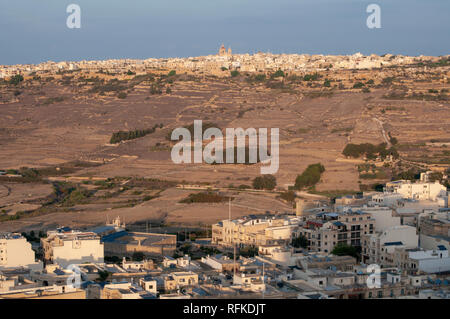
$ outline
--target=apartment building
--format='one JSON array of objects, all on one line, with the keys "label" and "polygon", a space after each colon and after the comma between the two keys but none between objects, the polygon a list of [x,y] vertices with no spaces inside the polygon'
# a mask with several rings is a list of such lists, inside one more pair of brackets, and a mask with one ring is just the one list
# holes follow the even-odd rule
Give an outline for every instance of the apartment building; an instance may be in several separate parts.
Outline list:
[{"label": "apartment building", "polygon": [[350,211],[343,213],[320,213],[308,219],[296,232],[296,236],[304,236],[308,241],[308,250],[330,253],[337,244],[345,244],[357,247],[361,246],[361,236],[367,234],[373,234],[375,230],[375,221],[370,214],[359,211],[355,212]]},{"label": "apartment building", "polygon": [[212,226],[212,243],[224,246],[232,247],[234,244],[238,247],[266,245],[271,244],[290,243],[293,231],[298,227],[298,219],[292,216],[275,217],[271,217],[264,215],[250,215],[239,219],[231,220],[224,220]]},{"label": "apartment building", "polygon": [[371,264],[377,264],[381,266],[394,266],[394,261],[392,256],[396,248],[414,248],[418,247],[418,236],[415,227],[404,225],[400,226],[394,226],[384,230],[385,231],[378,232],[371,234],[366,234],[362,236],[362,247],[361,254],[363,262]]},{"label": "apartment building", "polygon": [[95,263],[103,263],[104,259],[104,245],[100,241],[100,237],[96,234],[92,232],[84,232],[75,230],[65,227],[56,230],[47,232],[47,238],[41,238],[41,244],[44,255],[44,260],[48,263],[54,263],[66,268],[69,264]]},{"label": "apartment building", "polygon": [[0,269],[9,268],[22,267],[26,267],[32,269],[42,269],[42,263],[35,260],[35,253],[32,249],[31,244],[24,237],[19,234],[15,233],[4,233],[0,235]]}]

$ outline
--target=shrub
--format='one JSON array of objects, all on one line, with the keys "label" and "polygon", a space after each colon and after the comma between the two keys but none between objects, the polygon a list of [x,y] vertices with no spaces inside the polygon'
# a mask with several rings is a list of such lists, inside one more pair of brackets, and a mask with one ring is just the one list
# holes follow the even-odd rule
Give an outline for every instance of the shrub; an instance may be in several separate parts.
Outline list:
[{"label": "shrub", "polygon": [[9,83],[13,85],[17,85],[24,80],[23,76],[21,74],[17,74],[17,75],[12,76],[9,81]]},{"label": "shrub", "polygon": [[197,193],[191,194],[186,198],[178,202],[182,203],[186,203],[188,204],[195,203],[215,203],[226,202],[233,199],[232,197],[224,196],[217,193],[209,192],[205,192],[201,193]]},{"label": "shrub", "polygon": [[236,77],[240,75],[239,71],[235,70],[234,70],[230,72],[231,77]]},{"label": "shrub", "polygon": [[296,248],[307,248],[309,243],[308,244],[308,240],[304,235],[300,235],[299,237],[293,239],[292,242],[292,246]]},{"label": "shrub", "polygon": [[354,88],[361,88],[365,86],[364,83],[360,82],[358,82],[354,84],[353,87]]},{"label": "shrub", "polygon": [[303,78],[304,81],[314,81],[318,80],[320,76],[319,75],[318,73],[313,73],[315,74],[306,74]]},{"label": "shrub", "polygon": [[280,69],[276,71],[272,76],[272,78],[285,77],[285,73]]},{"label": "shrub", "polygon": [[256,189],[262,189],[273,190],[276,186],[277,185],[275,176],[271,175],[267,174],[269,175],[264,175],[257,177],[253,180],[253,188]]},{"label": "shrub", "polygon": [[287,191],[280,194],[280,198],[287,201],[288,202],[294,202],[296,197],[295,193],[292,191]]},{"label": "shrub", "polygon": [[347,144],[342,153],[346,156],[356,158],[360,157],[364,155],[368,159],[375,159],[378,155],[383,159],[390,155],[396,158],[400,157],[397,151],[394,146],[386,150],[387,143],[382,143],[378,145],[374,145],[369,143],[357,144],[353,144],[349,143],[351,144]]},{"label": "shrub", "polygon": [[346,244],[340,243],[334,247],[331,253],[334,255],[339,256],[351,256],[357,258],[358,258],[358,252],[356,248],[352,246],[350,246]]},{"label": "shrub", "polygon": [[127,131],[121,131],[113,133],[110,140],[110,144],[115,144],[125,140],[130,140],[138,138],[154,133],[156,129],[160,125],[156,124],[152,127],[153,128],[141,130]]},{"label": "shrub", "polygon": [[123,92],[119,92],[121,93],[118,93],[117,97],[120,99],[125,99],[127,97],[127,93]]},{"label": "shrub", "polygon": [[294,188],[297,189],[302,189],[306,187],[310,187],[315,185],[316,184],[320,181],[321,175],[325,170],[324,166],[320,163],[315,163],[317,164],[312,164],[308,166],[302,174],[297,176]]}]

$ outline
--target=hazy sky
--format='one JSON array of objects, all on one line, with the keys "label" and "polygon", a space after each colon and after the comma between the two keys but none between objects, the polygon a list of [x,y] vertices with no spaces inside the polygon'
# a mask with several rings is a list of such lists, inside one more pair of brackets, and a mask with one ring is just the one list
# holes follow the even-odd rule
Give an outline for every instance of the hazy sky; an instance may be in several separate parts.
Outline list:
[{"label": "hazy sky", "polygon": [[[216,53],[221,43],[231,47],[235,53],[253,53],[258,51],[280,53],[334,54],[372,53],[381,54],[387,53],[411,55],[445,55],[450,53],[450,0],[271,0],[57,0],[0,0],[0,64],[33,63],[48,61],[118,58],[180,57],[206,55]],[[381,29],[368,29],[366,25],[366,7],[373,2],[381,6]],[[71,2],[81,6],[81,29],[69,29],[66,25],[66,8]]]}]

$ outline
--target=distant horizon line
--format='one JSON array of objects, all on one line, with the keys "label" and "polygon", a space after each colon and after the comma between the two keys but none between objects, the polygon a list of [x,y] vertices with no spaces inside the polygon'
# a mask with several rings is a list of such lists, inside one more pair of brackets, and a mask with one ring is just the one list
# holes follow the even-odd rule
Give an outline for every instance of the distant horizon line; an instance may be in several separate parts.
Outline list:
[{"label": "distant horizon line", "polygon": [[[0,64],[0,66],[32,65],[37,65],[51,62],[56,63],[60,63],[64,62],[68,63],[72,62],[77,63],[86,61],[91,62],[97,61],[120,60],[142,60],[157,59],[155,60],[164,59],[183,59],[203,57],[214,56],[218,56],[218,53],[214,53],[216,54],[181,56],[167,56],[138,58],[136,57],[126,57],[92,58],[85,58],[78,60],[51,60],[51,59],[35,63],[26,63],[4,64]],[[389,53],[378,54],[376,53],[364,54],[359,51],[351,54],[334,54],[312,53],[274,53],[269,51],[265,52],[261,51],[256,52],[238,53],[232,53],[232,55],[254,55],[262,53],[264,54],[281,55],[296,55],[319,56],[352,56],[358,54],[360,54],[365,57],[368,57],[373,55],[381,57],[387,55],[407,57],[436,57],[434,58],[442,57],[446,57],[450,56],[450,54],[442,55],[426,55],[422,54],[418,55],[399,54]]]}]

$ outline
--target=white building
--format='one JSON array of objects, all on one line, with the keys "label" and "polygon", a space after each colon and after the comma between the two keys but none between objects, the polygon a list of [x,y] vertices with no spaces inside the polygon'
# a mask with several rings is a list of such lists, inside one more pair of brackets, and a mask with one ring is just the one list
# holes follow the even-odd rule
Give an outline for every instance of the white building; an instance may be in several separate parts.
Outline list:
[{"label": "white building", "polygon": [[423,272],[428,273],[438,273],[443,272],[450,271],[450,259],[447,248],[440,250],[429,250],[425,251],[421,250],[413,251],[408,252],[408,261],[410,269],[416,269]]},{"label": "white building", "polygon": [[401,225],[401,218],[394,215],[394,210],[388,207],[381,207],[375,206],[373,207],[361,207],[357,209],[363,212],[369,213],[375,221],[374,225],[376,231],[384,231],[384,230],[392,227]]},{"label": "white building", "polygon": [[380,265],[389,266],[394,264],[394,260],[392,258],[392,254],[396,248],[404,248],[409,249],[418,247],[418,236],[416,232],[416,228],[414,227],[404,225],[402,226],[395,226],[384,230],[384,231],[371,234],[363,235],[362,240],[362,253],[363,262],[368,263],[375,263]]},{"label": "white building", "polygon": [[262,292],[266,290],[265,289],[264,276],[260,274],[251,274],[240,272],[242,273],[235,274],[233,277],[233,284],[235,287],[240,289],[244,291],[258,292]]},{"label": "white building", "polygon": [[399,181],[391,182],[386,184],[386,191],[401,194],[405,198],[409,199],[422,200],[426,200],[437,201],[439,197],[446,197],[447,193],[446,186],[442,185],[437,181],[433,183],[425,182],[419,182],[413,183],[410,181],[406,181],[403,180]]},{"label": "white building", "polygon": [[0,269],[5,268],[27,267],[31,269],[35,269],[37,270],[42,268],[42,263],[35,261],[35,253],[32,249],[31,244],[24,237],[19,234],[13,233],[6,233],[4,234],[0,234]]},{"label": "white building", "polygon": [[191,264],[191,258],[187,255],[182,256],[184,257],[175,258],[168,256],[164,256],[163,261],[163,266],[166,268],[177,267],[182,268],[186,268],[190,266]]},{"label": "white building", "polygon": [[48,238],[41,238],[41,244],[44,251],[44,260],[58,264],[62,267],[66,267],[71,264],[94,263],[104,263],[104,245],[100,242],[100,238],[97,234],[90,232],[85,232],[77,231],[66,228],[61,228],[55,231],[51,231],[47,232]]}]

